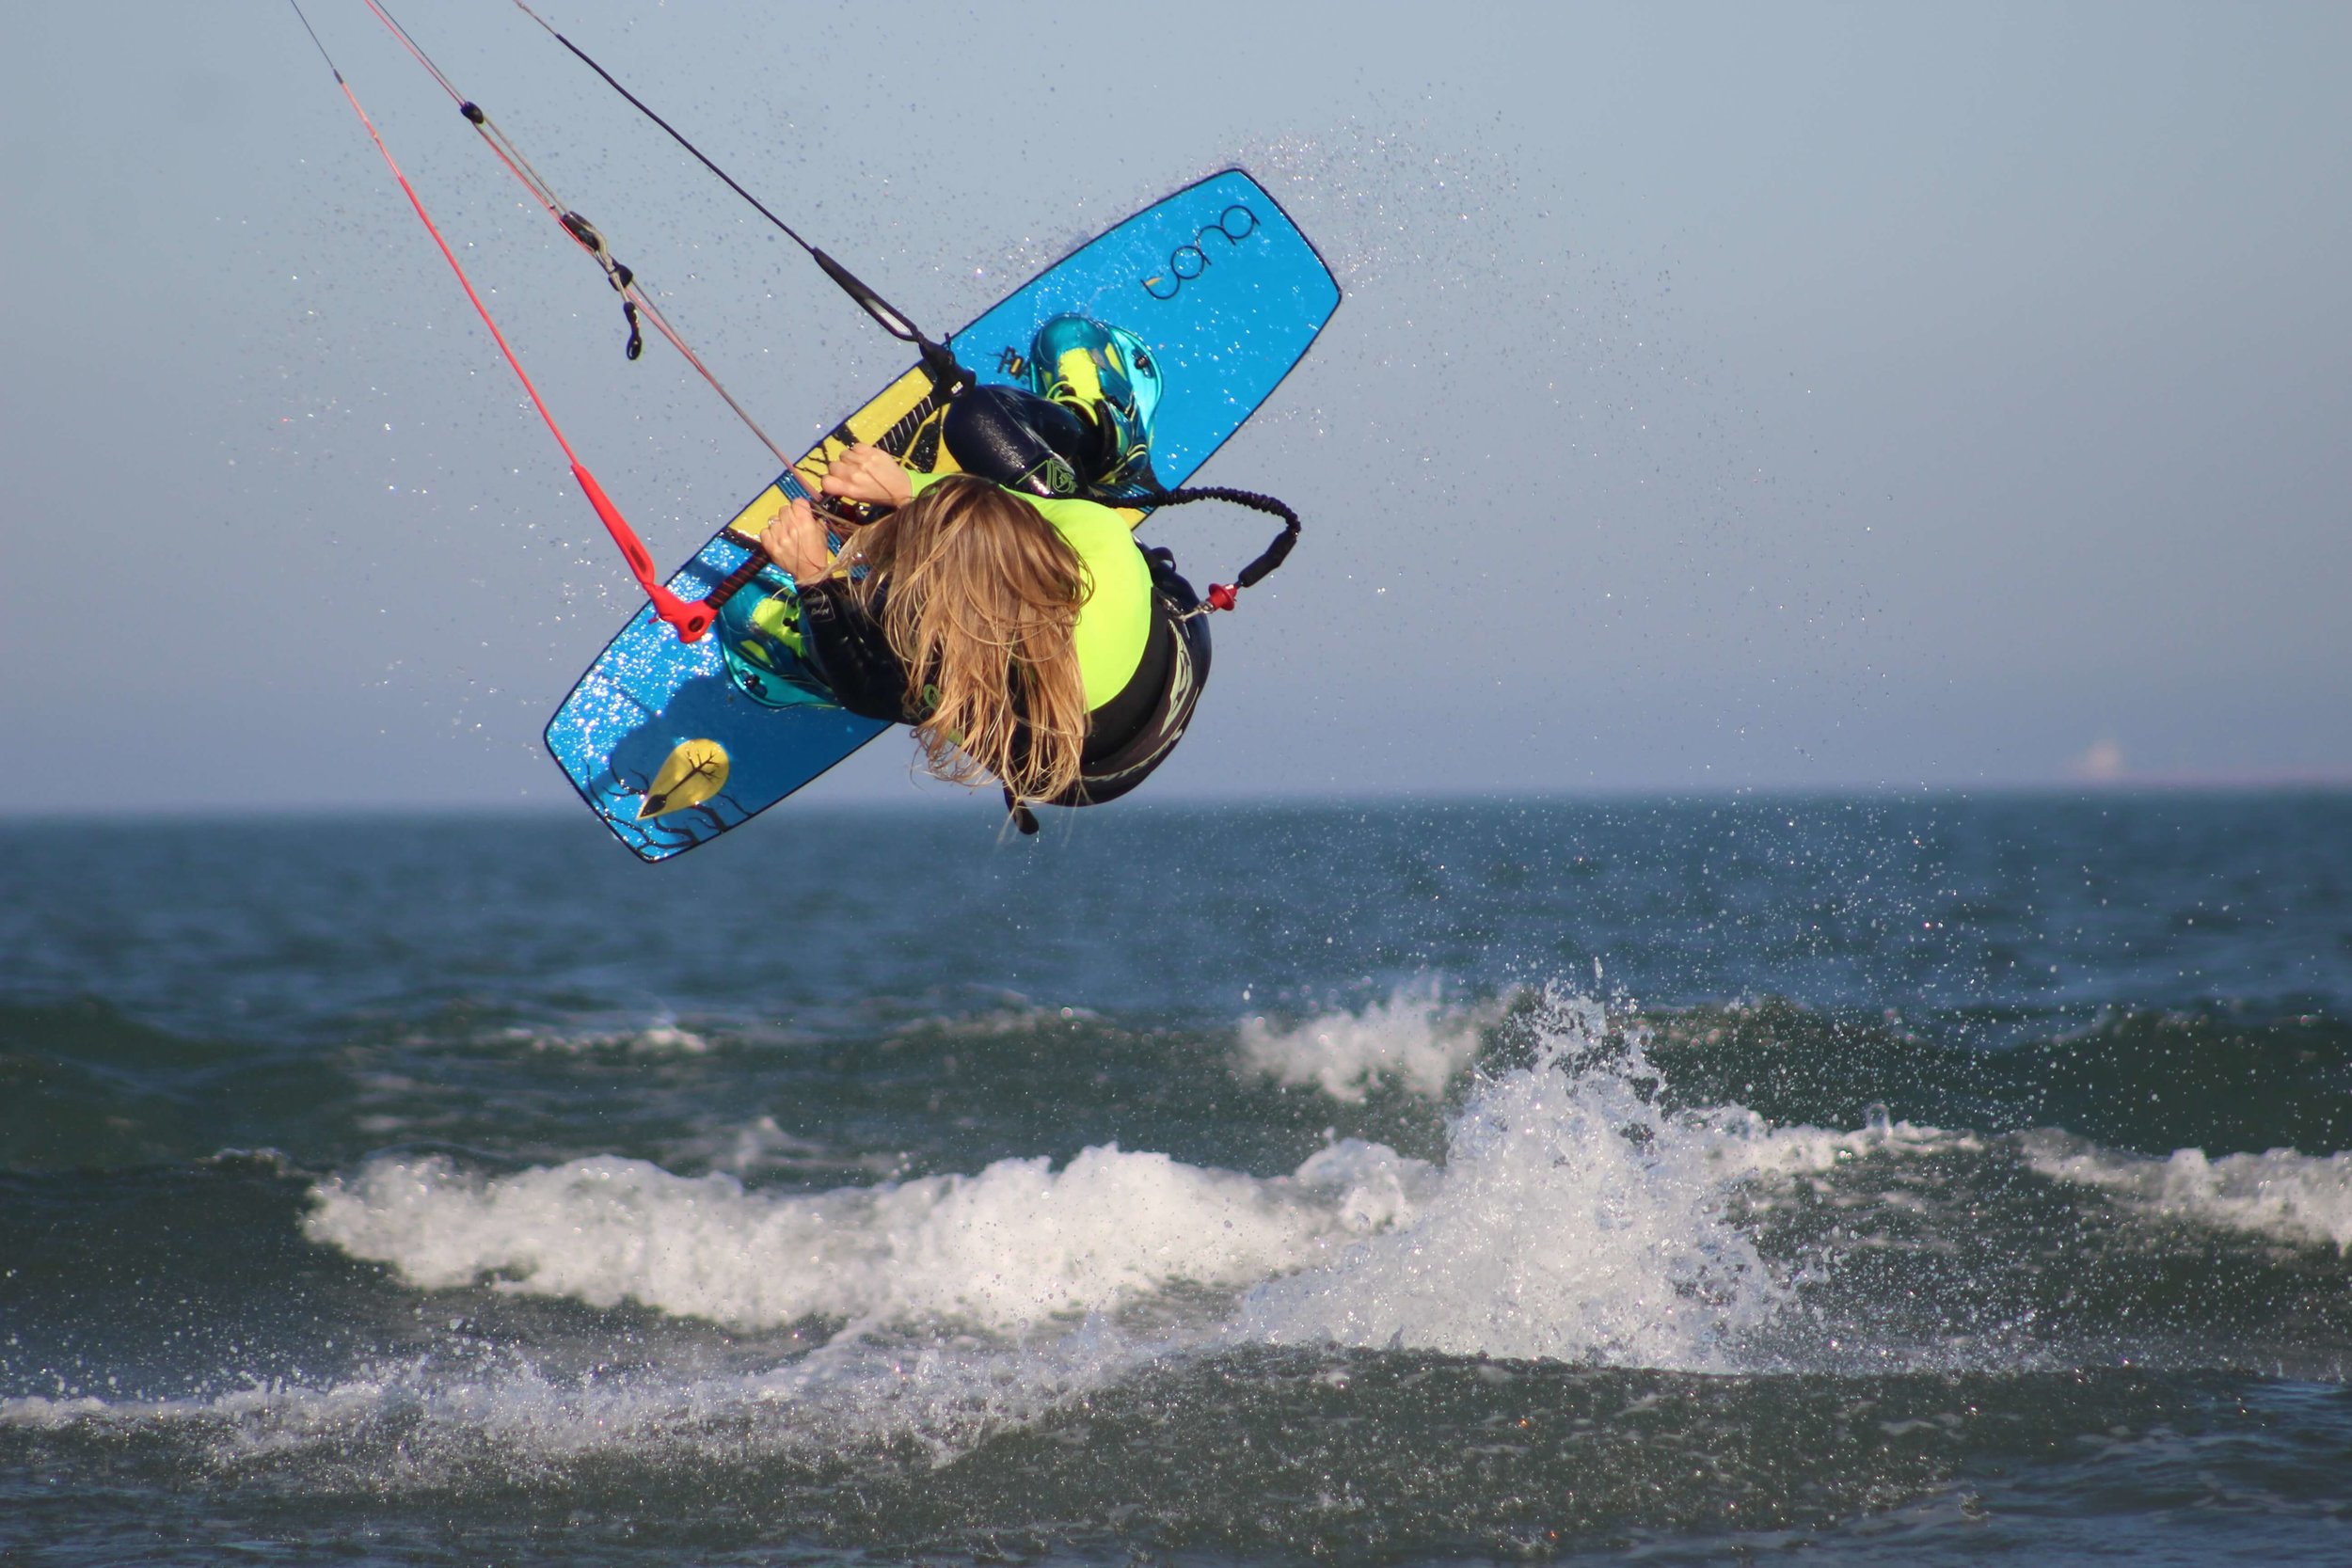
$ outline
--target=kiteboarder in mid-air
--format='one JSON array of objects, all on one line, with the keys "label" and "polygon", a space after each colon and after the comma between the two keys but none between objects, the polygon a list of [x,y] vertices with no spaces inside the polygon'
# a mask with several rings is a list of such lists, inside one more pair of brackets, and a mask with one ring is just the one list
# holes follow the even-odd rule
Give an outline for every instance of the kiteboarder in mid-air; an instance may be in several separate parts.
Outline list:
[{"label": "kiteboarder in mid-air", "polygon": [[[995,368],[1026,385],[991,385],[761,202],[562,34],[538,24],[798,245],[877,324],[918,353],[922,373],[885,391],[904,403],[793,459],[728,392],[591,221],[563,200],[477,103],[464,95],[377,0],[364,0],[538,203],[596,263],[621,301],[629,359],[638,357],[646,327],[668,340],[787,470],[709,548],[738,553],[763,529],[755,552],[668,578],[569,440],[331,56],[320,55],[517,379],[673,643],[646,644],[634,626],[614,640],[548,726],[548,746],[584,797],[638,854],[657,860],[723,832],[815,777],[874,733],[848,717],[912,725],[932,773],[967,784],[993,778],[1023,832],[1036,832],[1032,804],[1091,805],[1125,795],[1167,758],[1185,731],[1210,666],[1205,610],[1224,609],[1282,562],[1300,531],[1296,515],[1273,498],[1220,487],[1166,488],[1153,471],[1152,429],[1163,388],[1159,358],[1136,334],[1077,313],[1053,316],[1032,334],[1025,361],[1007,348]],[[1221,235],[1228,266],[1248,256],[1260,276],[1286,253],[1291,281],[1265,293],[1306,307],[1295,319],[1248,305],[1255,372],[1279,372],[1303,352],[1338,297],[1327,270],[1294,229],[1271,250],[1258,211],[1279,212],[1246,173],[1230,169],[1136,215],[1176,237],[1164,269],[1134,280],[1161,307],[1209,273],[1208,235]],[[1148,511],[1214,498],[1279,515],[1284,531],[1231,582],[1197,595],[1165,550],[1138,546],[1130,531]],[[1272,385],[1187,412],[1183,467],[1199,461]],[[1180,363],[1227,369],[1232,345],[1202,350],[1208,307],[1156,317]],[[739,702],[831,711],[833,717],[764,722]],[[1084,262],[1107,237],[1066,257],[1030,288]],[[715,631],[721,657],[682,650]],[[1105,298],[1100,280],[1074,287],[1066,297]],[[1178,217],[1170,210],[1196,190],[1201,205]]]},{"label": "kiteboarder in mid-air", "polygon": [[911,473],[877,447],[854,446],[830,465],[821,493],[885,511],[866,523],[794,499],[760,540],[775,568],[728,603],[717,629],[736,683],[754,697],[781,690],[788,670],[805,670],[850,712],[913,725],[932,773],[956,782],[999,781],[1016,813],[1029,804],[1089,805],[1125,794],[1161,762],[1180,739],[1208,669],[1209,645],[1195,593],[1162,553],[1140,549],[1124,516],[1092,498],[1153,492],[1148,442],[1160,382],[1147,348],[1130,334],[1078,316],[1048,321],[1032,343],[1030,388],[969,388],[948,404],[942,435],[960,473]]}]

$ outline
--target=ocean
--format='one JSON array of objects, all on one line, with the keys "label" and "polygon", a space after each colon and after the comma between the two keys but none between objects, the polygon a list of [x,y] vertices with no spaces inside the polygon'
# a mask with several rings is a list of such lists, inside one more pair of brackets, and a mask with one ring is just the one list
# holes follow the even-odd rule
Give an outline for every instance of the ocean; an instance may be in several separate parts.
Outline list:
[{"label": "ocean", "polygon": [[582,816],[0,824],[0,1561],[34,1563],[1247,1563],[1882,1561],[2346,1562],[2352,1540],[2352,795],[2101,795],[1104,807],[1010,839],[991,809],[782,810],[674,865],[640,866]]}]

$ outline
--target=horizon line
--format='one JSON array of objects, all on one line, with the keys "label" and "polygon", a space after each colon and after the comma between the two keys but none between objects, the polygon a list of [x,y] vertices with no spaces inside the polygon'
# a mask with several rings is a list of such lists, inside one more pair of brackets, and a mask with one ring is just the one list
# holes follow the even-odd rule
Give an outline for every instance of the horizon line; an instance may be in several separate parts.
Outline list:
[{"label": "horizon line", "polygon": [[[1581,785],[1530,789],[1455,787],[1422,790],[1178,793],[1129,803],[1132,811],[1250,809],[1272,807],[1334,808],[1604,803],[1672,803],[1751,800],[1867,800],[1989,798],[2083,799],[2202,795],[2286,795],[2352,793],[2352,771],[2300,769],[2250,774],[2177,773],[2032,781],[1940,782],[1818,784]],[[480,817],[544,817],[551,820],[580,809],[569,798],[551,796],[519,800],[430,801],[311,800],[267,803],[201,803],[87,807],[0,806],[0,827],[51,823],[141,823]],[[984,790],[955,797],[943,792],[861,799],[814,798],[796,808],[806,813],[942,813],[995,802]]]}]

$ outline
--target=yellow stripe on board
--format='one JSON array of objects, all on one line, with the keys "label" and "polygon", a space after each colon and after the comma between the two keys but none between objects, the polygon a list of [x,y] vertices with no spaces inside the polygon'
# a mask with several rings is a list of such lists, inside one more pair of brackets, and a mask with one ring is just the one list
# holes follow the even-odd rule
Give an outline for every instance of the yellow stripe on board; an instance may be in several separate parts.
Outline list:
[{"label": "yellow stripe on board", "polygon": [[787,500],[779,484],[772,484],[764,490],[732,520],[727,524],[724,531],[739,544],[753,546],[769,526],[785,513]]},{"label": "yellow stripe on board", "polygon": [[[920,366],[909,370],[835,428],[846,428],[859,444],[876,444],[930,393],[932,382]],[[741,544],[752,545],[786,507],[786,499],[779,485],[770,485],[727,525],[724,531]],[[831,432],[792,466],[803,486],[815,495],[833,462],[847,449]],[[953,469],[942,448],[941,466]]]},{"label": "yellow stripe on board", "polygon": [[[929,373],[920,366],[912,368],[835,428],[846,428],[858,444],[878,445],[931,393],[932,384]],[[784,511],[787,501],[779,485],[770,485],[738,515],[723,530],[742,545],[751,546]],[[831,433],[792,466],[796,475],[812,496],[819,491],[824,474],[848,447]],[[914,467],[903,453],[926,445],[924,437],[944,417],[944,409],[934,411],[900,442],[900,462]],[[931,459],[924,472],[961,472],[934,433],[930,442]],[[1116,507],[1132,532],[1149,514],[1141,508]]]}]

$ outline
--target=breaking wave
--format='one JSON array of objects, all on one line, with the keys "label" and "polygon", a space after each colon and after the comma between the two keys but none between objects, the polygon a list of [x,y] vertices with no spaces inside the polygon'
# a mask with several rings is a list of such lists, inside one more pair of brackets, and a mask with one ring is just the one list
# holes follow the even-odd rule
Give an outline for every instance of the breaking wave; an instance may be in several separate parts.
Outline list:
[{"label": "breaking wave", "polygon": [[[428,1290],[478,1285],[609,1307],[627,1302],[752,1332],[821,1320],[860,1333],[947,1327],[1017,1339],[1053,1325],[1151,1306],[1161,1333],[1173,1311],[1185,1343],[1331,1344],[1720,1371],[1788,1299],[1789,1285],[1732,1212],[1732,1198],[1756,1180],[1830,1169],[1859,1153],[1898,1154],[1954,1147],[1955,1135],[1881,1120],[1853,1132],[1775,1127],[1737,1104],[1670,1110],[1642,1046],[1590,1002],[1548,996],[1519,1009],[1525,1058],[1473,1074],[1449,1126],[1443,1163],[1418,1160],[1375,1141],[1336,1138],[1288,1173],[1263,1178],[1104,1144],[1055,1167],[1044,1158],[1000,1160],[977,1172],[806,1192],[753,1189],[727,1172],[681,1177],[644,1161],[600,1156],[495,1177],[468,1171],[444,1155],[386,1156],[316,1186],[305,1234]],[[1359,1092],[1358,1068],[1376,1059],[1422,1063],[1434,1093],[1468,1062],[1496,1009],[1446,1010],[1426,992],[1279,1032],[1243,1033],[1263,1058],[1337,1074],[1335,1099]]]},{"label": "breaking wave", "polygon": [[[1249,1019],[1236,1028],[1243,1080],[1309,1086],[1343,1106],[1388,1084],[1444,1112],[1443,1159],[1417,1159],[1374,1139],[1335,1137],[1288,1171],[1252,1175],[1103,1142],[1057,1165],[1043,1157],[997,1160],[975,1171],[804,1190],[780,1178],[831,1163],[772,1126],[695,1175],[607,1155],[494,1174],[446,1153],[389,1153],[310,1183],[300,1224],[309,1240],[448,1299],[459,1322],[487,1302],[541,1300],[718,1325],[741,1339],[722,1351],[692,1336],[614,1366],[611,1327],[551,1342],[451,1341],[422,1355],[383,1354],[342,1372],[160,1400],[67,1386],[0,1402],[0,1424],[21,1429],[192,1433],[234,1464],[257,1452],[346,1453],[368,1475],[370,1444],[394,1441],[428,1481],[496,1450],[557,1458],[647,1446],[822,1456],[852,1444],[914,1444],[935,1463],[1153,1371],[1232,1355],[1406,1353],[1664,1373],[1986,1371],[2063,1362],[2058,1295],[2106,1289],[2087,1264],[2058,1280],[2030,1212],[2039,1191],[2096,1193],[2119,1212],[2342,1250],[2352,1236],[2352,1155],[2137,1155],[2048,1130],[1992,1133],[1914,1123],[1873,1104],[1849,1129],[1778,1123],[1728,1097],[1689,1104],[1658,1066],[1674,1035],[1555,991],[1466,1006],[1414,989],[1280,1029]],[[2108,1308],[2092,1300],[2079,1342],[2089,1345]]]},{"label": "breaking wave", "polygon": [[2063,1132],[2041,1132],[2019,1140],[2030,1168],[2054,1180],[2090,1187],[2143,1213],[2264,1236],[2287,1243],[2332,1245],[2341,1253],[2352,1248],[2352,1153],[2309,1155],[2287,1149],[2211,1157],[2199,1148],[2183,1148],[2163,1159],[2105,1149]]},{"label": "breaking wave", "polygon": [[1330,1010],[1288,1028],[1270,1024],[1263,1014],[1245,1018],[1238,1032],[1237,1066],[1244,1074],[1265,1077],[1286,1085],[1312,1085],[1338,1101],[1359,1104],[1376,1087],[1390,1083],[1427,1099],[1437,1100],[1481,1050],[1483,1031],[1500,1019],[1502,1008],[1496,1006],[1448,1008],[1439,987],[1434,983],[1400,988],[1385,1001],[1375,1002],[1359,1011]]}]

